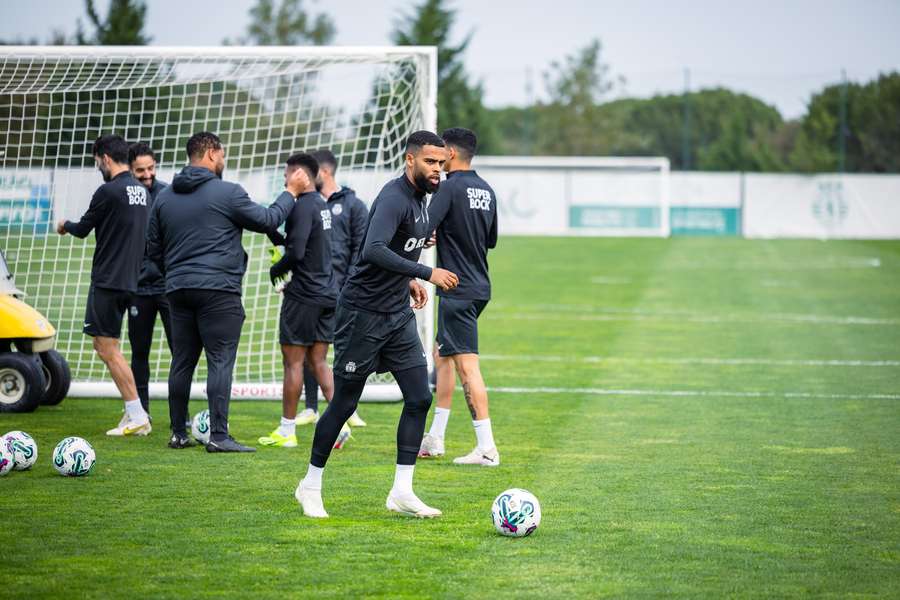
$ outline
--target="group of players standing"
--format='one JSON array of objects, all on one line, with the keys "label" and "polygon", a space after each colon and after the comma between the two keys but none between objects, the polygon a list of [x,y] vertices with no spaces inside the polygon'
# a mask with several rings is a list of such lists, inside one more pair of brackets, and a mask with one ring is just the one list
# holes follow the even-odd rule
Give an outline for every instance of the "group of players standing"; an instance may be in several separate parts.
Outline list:
[{"label": "group of players standing", "polygon": [[[240,296],[247,258],[241,243],[243,229],[267,234],[285,253],[269,270],[273,285],[290,272],[282,302],[279,329],[284,368],[283,411],[279,427],[259,440],[262,445],[296,447],[296,424],[316,423],[309,467],[294,493],[306,516],[327,517],[321,495],[323,470],[332,450],[346,438],[349,425],[365,426],[355,411],[370,373],[391,371],[403,395],[403,408],[398,426],[395,480],[386,500],[387,509],[409,516],[434,517],[442,513],[421,501],[411,489],[416,458],[441,456],[457,371],[472,418],[477,442],[474,451],[453,461],[458,464],[500,465],[491,429],[486,390],[478,363],[477,320],[491,296],[486,256],[497,240],[497,209],[493,189],[470,168],[477,144],[475,133],[459,127],[442,132],[416,131],[406,140],[403,175],[385,184],[368,211],[351,190],[335,184],[336,158],[328,150],[290,155],[285,164],[285,190],[269,208],[254,203],[240,185],[222,180],[226,152],[218,137],[206,131],[193,135],[187,143],[188,163],[168,187],[155,179],[156,158],[147,144],[128,145],[120,136],[103,136],[94,143],[93,155],[106,183],[97,190],[80,222],[60,221],[57,232],[84,238],[95,229],[96,241],[84,327],[126,402],[124,416],[108,436],[147,435],[152,429],[149,414],[149,351],[157,312],[162,317],[172,357],[169,375],[170,448],[180,449],[194,445],[187,433],[190,386],[202,350],[207,355],[207,390],[211,429],[208,452],[253,452],[229,435],[228,414],[233,370],[244,314]],[[440,298],[435,358],[438,404],[429,434],[423,436],[432,396],[428,383],[427,362],[412,309],[423,307],[429,297],[417,278],[437,285]],[[329,406],[320,416],[316,409],[317,387],[306,381],[307,409],[296,415],[304,367],[326,397]],[[126,363],[119,347],[122,317],[128,312],[133,368]],[[439,268],[418,263],[422,249],[437,243]],[[333,370],[325,363],[329,343],[334,349]]]}]

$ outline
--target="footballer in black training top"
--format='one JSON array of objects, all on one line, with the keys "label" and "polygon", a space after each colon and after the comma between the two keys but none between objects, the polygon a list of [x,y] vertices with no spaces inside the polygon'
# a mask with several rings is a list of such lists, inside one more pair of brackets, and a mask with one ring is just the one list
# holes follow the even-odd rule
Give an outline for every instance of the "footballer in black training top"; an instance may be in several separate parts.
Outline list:
[{"label": "footballer in black training top", "polygon": [[121,136],[109,135],[96,139],[93,148],[95,163],[106,182],[95,191],[88,209],[78,222],[66,221],[58,223],[57,232],[61,235],[69,234],[83,239],[94,229],[96,240],[83,331],[93,337],[93,347],[106,365],[124,400],[125,412],[117,427],[106,432],[111,436],[147,435],[151,430],[149,416],[141,404],[132,371],[121,352],[119,340],[123,318],[137,289],[141,264],[144,254],[148,217],[148,190],[130,172],[128,164],[128,144]]},{"label": "footballer in black training top", "polygon": [[272,241],[284,243],[285,251],[283,257],[269,270],[272,283],[289,272],[293,276],[285,287],[281,309],[279,333],[284,365],[283,410],[280,426],[267,436],[259,438],[260,444],[284,447],[296,447],[297,440],[295,432],[298,400],[301,388],[304,364],[308,362],[328,402],[332,399],[333,379],[325,358],[334,334],[334,310],[337,299],[331,249],[332,215],[315,186],[319,165],[314,157],[305,153],[297,153],[287,159],[285,174],[286,181],[295,169],[305,169],[308,183],[286,219],[286,237]]},{"label": "footballer in black training top", "polygon": [[487,466],[499,466],[499,454],[493,439],[486,388],[480,370],[478,355],[478,337],[477,320],[491,298],[491,285],[488,271],[487,252],[497,244],[497,215],[496,196],[493,190],[471,167],[471,161],[477,149],[476,134],[465,128],[451,128],[441,134],[448,148],[447,178],[429,206],[431,226],[436,228],[438,262],[440,266],[459,274],[459,287],[449,291],[439,290],[438,325],[435,363],[437,378],[437,403],[431,429],[423,439],[419,457],[436,457],[444,454],[444,436],[449,416],[455,382],[454,368],[460,379],[476,435],[476,447],[467,455],[454,459],[454,463]]},{"label": "footballer in black training top", "polygon": [[403,393],[404,405],[397,431],[397,455],[394,483],[385,502],[388,509],[408,516],[435,517],[442,513],[419,500],[412,488],[413,472],[431,399],[427,378],[427,363],[410,304],[410,296],[416,308],[421,308],[428,299],[425,290],[414,278],[427,280],[447,291],[459,284],[456,275],[444,269],[428,267],[417,262],[430,230],[425,196],[437,189],[446,155],[444,141],[431,131],[416,131],[407,138],[404,174],[386,184],[373,203],[361,254],[341,292],[336,311],[334,371],[334,397],[317,424],[308,471],[294,493],[307,517],[327,517],[321,495],[322,472],[341,428],[356,408],[368,375],[374,371],[392,373]]}]

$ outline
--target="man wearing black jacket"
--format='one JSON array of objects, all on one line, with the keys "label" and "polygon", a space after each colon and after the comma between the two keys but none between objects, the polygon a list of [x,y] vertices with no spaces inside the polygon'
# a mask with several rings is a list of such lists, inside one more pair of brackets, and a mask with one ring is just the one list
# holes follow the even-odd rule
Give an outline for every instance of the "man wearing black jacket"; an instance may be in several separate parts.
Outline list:
[{"label": "man wearing black jacket", "polygon": [[[316,178],[316,187],[325,199],[327,207],[331,214],[331,244],[332,260],[336,289],[340,291],[351,267],[357,260],[365,234],[368,220],[368,209],[351,188],[338,186],[335,179],[337,160],[331,150],[323,149],[312,153],[318,164],[319,169]],[[296,425],[316,423],[318,419],[318,383],[308,361],[304,366],[305,409],[296,418]],[[365,427],[366,423],[355,411],[346,422],[350,427]]]},{"label": "man wearing black jacket", "polygon": [[151,430],[149,416],[142,406],[136,389],[133,373],[121,353],[119,342],[123,317],[137,288],[139,271],[144,251],[148,214],[148,194],[146,188],[130,174],[128,163],[128,145],[121,136],[109,135],[98,138],[92,147],[95,163],[105,182],[95,191],[88,209],[78,222],[66,221],[58,223],[57,232],[61,235],[69,234],[83,239],[94,229],[96,241],[83,332],[93,337],[93,345],[98,355],[106,365],[125,403],[125,412],[117,427],[106,432],[111,436],[147,435]]},{"label": "man wearing black jacket", "polygon": [[148,255],[165,277],[175,343],[169,377],[169,400],[172,435],[168,445],[175,449],[191,445],[185,425],[191,382],[201,351],[207,352],[207,391],[211,429],[207,452],[252,452],[256,449],[239,444],[228,433],[228,414],[233,369],[244,316],[241,300],[242,280],[247,264],[247,256],[241,243],[243,229],[270,234],[284,221],[293,206],[295,198],[310,182],[302,170],[295,171],[286,183],[287,189],[268,209],[254,203],[240,185],[222,181],[225,152],[219,138],[210,132],[200,132],[191,137],[187,144],[188,165],[174,179],[172,185],[161,192],[153,206],[148,233]]},{"label": "man wearing black jacket", "polygon": [[414,278],[425,279],[446,290],[454,288],[460,281],[451,271],[419,264],[418,260],[429,232],[425,195],[437,189],[446,153],[443,140],[431,131],[416,131],[407,138],[404,174],[384,186],[372,206],[362,252],[340,294],[336,314],[333,399],[317,424],[308,471],[294,492],[306,516],[321,518],[327,517],[321,498],[322,476],[326,462],[342,427],[356,408],[367,378],[374,371],[392,373],[403,395],[404,405],[397,431],[397,457],[394,483],[385,503],[388,510],[420,518],[441,516],[441,511],[428,506],[414,494],[412,484],[414,467],[431,401],[428,385],[427,363],[410,304],[410,296],[416,308],[421,308],[427,300],[425,289]]},{"label": "man wearing black jacket", "polygon": [[[149,386],[150,370],[149,361],[157,313],[162,321],[167,344],[171,353],[172,339],[170,325],[169,306],[165,293],[165,284],[163,276],[145,254],[141,264],[137,290],[128,313],[128,335],[131,348],[131,368],[135,379],[137,391],[144,409],[149,414]],[[149,204],[151,208],[159,193],[168,185],[156,178],[156,158],[153,150],[147,143],[139,142],[131,145],[129,149],[129,164],[131,172],[147,189],[149,194]]]}]

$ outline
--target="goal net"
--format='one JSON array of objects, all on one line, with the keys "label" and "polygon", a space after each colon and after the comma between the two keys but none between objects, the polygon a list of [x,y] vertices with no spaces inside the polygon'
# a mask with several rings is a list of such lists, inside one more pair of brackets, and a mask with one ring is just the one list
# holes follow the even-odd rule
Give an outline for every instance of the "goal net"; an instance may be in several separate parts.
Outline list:
[{"label": "goal net", "polygon": [[[425,47],[367,48],[302,47],[240,48],[68,47],[0,47],[0,246],[5,252],[18,287],[27,294],[26,300],[58,327],[58,350],[68,359],[73,375],[72,396],[118,396],[102,362],[93,353],[90,338],[81,333],[94,241],[55,235],[55,223],[62,219],[77,220],[88,207],[93,191],[103,182],[91,155],[92,142],[100,135],[118,134],[130,142],[143,141],[153,146],[159,161],[158,178],[167,182],[186,163],[185,145],[191,134],[205,130],[219,134],[226,149],[225,179],[241,183],[257,203],[271,204],[283,188],[283,164],[292,152],[330,148],[339,159],[337,182],[351,187],[369,204],[383,185],[402,171],[404,139],[416,129],[434,129],[436,122],[436,51]],[[278,336],[278,320],[281,298],[268,281],[269,240],[263,235],[245,231],[243,242],[249,258],[243,297],[246,316],[234,373],[233,398],[280,398],[282,374]],[[151,358],[151,395],[165,398],[170,355],[158,321]],[[393,399],[401,396],[389,376],[370,379],[365,399]],[[418,315],[420,332],[429,357],[433,333],[433,301]],[[205,359],[201,359],[192,396],[204,397],[206,373]],[[123,330],[123,350],[130,361],[127,332]]]}]

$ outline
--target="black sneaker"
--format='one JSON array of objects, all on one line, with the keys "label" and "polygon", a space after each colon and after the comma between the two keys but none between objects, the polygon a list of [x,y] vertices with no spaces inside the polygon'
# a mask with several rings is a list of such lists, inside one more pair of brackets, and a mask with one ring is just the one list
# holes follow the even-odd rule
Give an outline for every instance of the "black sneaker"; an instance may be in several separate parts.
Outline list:
[{"label": "black sneaker", "polygon": [[185,434],[179,433],[173,433],[168,443],[168,447],[174,449],[182,449],[190,447],[195,445],[193,441],[190,437]]},{"label": "black sneaker", "polygon": [[230,436],[221,440],[211,440],[207,443],[206,448],[207,452],[213,453],[218,452],[256,452],[256,448],[245,446],[237,442]]}]

